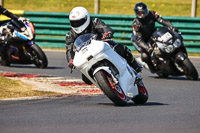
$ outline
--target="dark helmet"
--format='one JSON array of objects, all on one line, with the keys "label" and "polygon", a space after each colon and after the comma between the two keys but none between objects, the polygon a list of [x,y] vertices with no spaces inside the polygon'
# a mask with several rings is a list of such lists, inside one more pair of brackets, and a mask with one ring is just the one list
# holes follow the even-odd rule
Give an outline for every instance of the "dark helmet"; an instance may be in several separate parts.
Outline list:
[{"label": "dark helmet", "polygon": [[137,18],[142,19],[144,19],[149,13],[148,7],[146,6],[147,5],[142,2],[138,3],[137,3],[134,8],[134,12],[135,12]]}]

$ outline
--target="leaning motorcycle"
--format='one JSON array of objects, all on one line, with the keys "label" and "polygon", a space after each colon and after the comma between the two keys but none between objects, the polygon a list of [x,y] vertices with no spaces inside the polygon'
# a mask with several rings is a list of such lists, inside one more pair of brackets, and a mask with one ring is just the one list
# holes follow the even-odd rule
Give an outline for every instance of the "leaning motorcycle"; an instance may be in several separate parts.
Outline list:
[{"label": "leaning motorcycle", "polygon": [[132,100],[136,104],[145,104],[148,99],[148,93],[145,87],[139,74],[131,67],[129,65],[126,60],[116,53],[109,45],[106,41],[98,40],[96,35],[89,33],[80,36],[76,39],[74,44],[76,49],[75,56],[73,62],[74,66],[79,70],[95,85],[101,89],[104,93],[114,104],[118,106],[122,106],[126,105],[129,100]]},{"label": "leaning motorcycle", "polygon": [[[5,23],[1,25],[0,31],[2,32],[1,37],[2,38],[9,38],[9,39],[2,41],[0,45],[1,49],[0,55],[1,57],[1,64],[5,66],[10,66],[10,64],[33,64],[38,68],[46,68],[48,64],[48,62],[47,58],[45,54],[40,47],[36,44],[35,43],[34,38],[35,40],[35,29],[33,23],[29,21],[31,20],[25,19],[22,21],[14,20],[16,19],[13,19],[5,21]],[[19,58],[12,58],[14,57],[14,53]]]},{"label": "leaning motorcycle", "polygon": [[[180,76],[185,75],[188,79],[193,80],[197,80],[198,78],[198,73],[196,69],[188,57],[186,49],[184,46],[183,41],[181,34],[174,31],[169,30],[167,27],[163,27],[158,30],[154,32],[151,38],[151,41],[147,44],[153,48],[153,52],[152,52],[150,57],[156,71],[155,73],[160,77],[165,78],[166,78],[170,75],[175,76]],[[141,52],[141,49],[137,47],[136,42],[136,41],[133,34],[132,39],[133,44],[137,50]],[[140,60],[139,62],[145,66],[146,64]]]}]

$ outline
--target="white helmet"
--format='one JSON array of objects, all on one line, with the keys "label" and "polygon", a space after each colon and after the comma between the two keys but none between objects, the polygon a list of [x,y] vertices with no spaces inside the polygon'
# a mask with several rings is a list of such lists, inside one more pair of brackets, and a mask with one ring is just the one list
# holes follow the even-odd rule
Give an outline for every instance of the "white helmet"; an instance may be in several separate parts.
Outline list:
[{"label": "white helmet", "polygon": [[69,18],[72,29],[78,34],[85,30],[88,26],[90,22],[90,16],[87,10],[83,7],[75,7],[75,9],[74,7],[70,13]]}]

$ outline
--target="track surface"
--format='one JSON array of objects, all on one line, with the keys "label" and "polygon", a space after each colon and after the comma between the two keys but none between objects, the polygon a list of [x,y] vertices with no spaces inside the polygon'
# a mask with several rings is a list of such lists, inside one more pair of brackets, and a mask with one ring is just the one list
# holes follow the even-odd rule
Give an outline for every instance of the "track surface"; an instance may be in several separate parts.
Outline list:
[{"label": "track surface", "polygon": [[[142,74],[143,80],[149,92],[149,101],[144,105],[136,105],[131,102],[125,107],[115,107],[105,95],[91,96],[69,96],[57,98],[31,100],[11,101],[0,101],[0,133],[20,133],[24,132],[33,133],[56,133],[54,132],[63,133],[103,133],[101,132],[110,133],[127,133],[131,132],[135,133],[137,132],[142,133],[146,132],[159,133],[196,133],[200,132],[200,82],[187,80],[185,77],[170,77],[167,79],[160,79],[155,75],[149,73],[148,71],[144,70]],[[70,70],[67,69],[64,52],[45,51],[49,60],[49,67],[46,69],[38,69],[31,65],[16,65],[9,68],[0,66],[0,71],[17,72],[48,75],[61,76],[72,78],[80,78],[80,74],[78,71],[74,71],[74,73],[70,74]],[[199,73],[200,71],[200,58],[191,58],[191,59]]]}]

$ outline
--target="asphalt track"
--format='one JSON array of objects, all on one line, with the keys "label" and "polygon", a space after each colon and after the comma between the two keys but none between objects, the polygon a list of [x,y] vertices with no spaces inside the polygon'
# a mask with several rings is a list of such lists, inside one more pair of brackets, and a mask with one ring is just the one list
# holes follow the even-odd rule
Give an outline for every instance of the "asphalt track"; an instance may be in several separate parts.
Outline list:
[{"label": "asphalt track", "polygon": [[[180,77],[170,77],[167,79],[161,79],[145,70],[142,73],[143,80],[148,90],[150,96],[148,102],[144,105],[136,105],[130,101],[126,107],[115,107],[109,99],[105,95],[91,96],[69,96],[56,98],[12,101],[0,101],[0,133],[20,133],[24,132],[33,133],[95,133],[103,133],[101,132],[110,133],[131,133],[129,132],[138,133],[136,132],[143,133],[149,132],[154,133],[200,133],[200,82],[187,80],[184,76]],[[37,74],[57,76],[72,78],[80,78],[80,73],[76,70],[71,74],[69,69],[67,69],[64,52],[50,51],[45,51],[49,60],[49,67],[46,69],[38,69],[31,65],[14,65],[8,68],[0,66],[0,71],[15,72],[21,72],[29,74]],[[200,58],[190,57],[191,60],[194,64],[200,73]]]},{"label": "asphalt track", "polygon": [[59,50],[57,51],[45,51],[46,54],[48,59],[48,67],[46,69],[42,69],[36,68],[33,64],[29,65],[25,64],[26,65],[16,64],[11,64],[11,67],[4,67],[0,66],[0,71],[16,72],[28,74],[39,74],[44,75],[59,76],[73,78],[80,78],[81,75],[79,71],[78,70],[74,70],[72,74],[71,71],[68,67],[67,67],[65,51],[61,51]]}]

